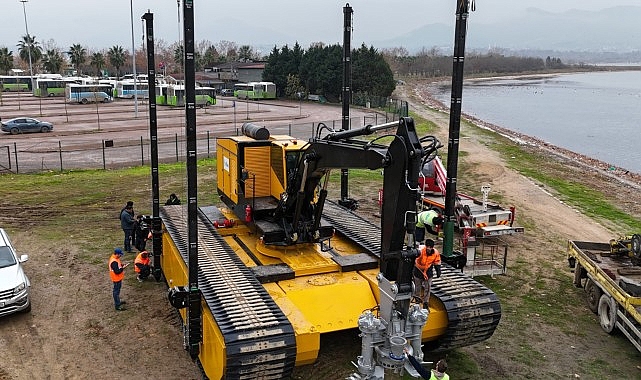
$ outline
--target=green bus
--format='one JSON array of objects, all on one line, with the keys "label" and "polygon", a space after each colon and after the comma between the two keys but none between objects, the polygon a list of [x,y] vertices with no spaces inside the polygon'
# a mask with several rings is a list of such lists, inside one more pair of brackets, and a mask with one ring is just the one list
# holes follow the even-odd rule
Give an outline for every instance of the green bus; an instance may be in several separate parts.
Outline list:
[{"label": "green bus", "polygon": [[2,91],[8,91],[19,92],[25,91],[32,92],[32,76],[0,76],[0,85]]},{"label": "green bus", "polygon": [[74,79],[65,78],[59,77],[61,78],[40,78],[36,79],[35,83],[35,87],[33,90],[33,95],[40,97],[50,97],[65,96],[65,91],[66,85],[71,83],[75,83]]},{"label": "green bus", "polygon": [[239,99],[249,99],[253,100],[270,99],[276,99],[276,85],[271,82],[250,82],[246,83],[241,83],[235,84],[234,89],[234,96]]},{"label": "green bus", "polygon": [[[156,104],[160,105],[181,106],[185,106],[185,92],[184,85],[174,85],[160,84],[156,86]],[[210,87],[197,87],[195,90],[195,98],[196,106],[203,107],[217,104],[216,103],[215,89]]]}]

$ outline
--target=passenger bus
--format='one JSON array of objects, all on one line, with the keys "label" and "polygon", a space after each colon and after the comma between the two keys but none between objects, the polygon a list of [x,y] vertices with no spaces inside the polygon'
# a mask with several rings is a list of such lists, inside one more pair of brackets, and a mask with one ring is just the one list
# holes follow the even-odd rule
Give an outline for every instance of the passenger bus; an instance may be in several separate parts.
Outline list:
[{"label": "passenger bus", "polygon": [[68,102],[86,104],[92,102],[109,102],[113,100],[113,98],[110,93],[111,91],[111,86],[107,84],[95,84],[89,85],[71,84],[67,84],[65,92],[66,99]]},{"label": "passenger bus", "polygon": [[156,89],[155,93],[156,103],[158,105],[168,105],[167,101],[167,97],[168,89],[170,85],[162,83],[156,85]]},{"label": "passenger bus", "polygon": [[[185,106],[185,89],[184,85],[173,85],[161,84],[156,86],[156,104],[158,105]],[[206,106],[215,105],[216,103],[215,89],[210,87],[197,87],[195,90],[195,98],[196,106],[202,107]]]},{"label": "passenger bus", "polygon": [[234,86],[234,96],[240,99],[249,99],[253,100],[268,99],[276,99],[276,85],[271,82],[250,82],[248,83],[239,83]]},{"label": "passenger bus", "polygon": [[31,76],[0,76],[0,84],[2,91],[15,91],[13,92],[22,91],[32,91],[32,80]]},{"label": "passenger bus", "polygon": [[98,82],[99,84],[104,85],[108,85],[111,87],[111,91],[108,93],[114,98],[115,98],[117,94],[116,93],[116,88],[117,80],[113,79],[100,79]]},{"label": "passenger bus", "polygon": [[137,97],[145,99],[149,97],[149,92],[148,83],[139,81],[135,83],[135,87],[133,81],[117,81],[116,84],[115,91],[116,97],[121,98],[127,98],[132,99],[137,93]]},{"label": "passenger bus", "polygon": [[37,78],[35,82],[35,87],[33,91],[34,96],[44,97],[65,96],[65,91],[66,85],[72,83],[76,82],[72,79],[68,78],[64,78],[58,74],[58,77],[40,78],[42,77]]}]

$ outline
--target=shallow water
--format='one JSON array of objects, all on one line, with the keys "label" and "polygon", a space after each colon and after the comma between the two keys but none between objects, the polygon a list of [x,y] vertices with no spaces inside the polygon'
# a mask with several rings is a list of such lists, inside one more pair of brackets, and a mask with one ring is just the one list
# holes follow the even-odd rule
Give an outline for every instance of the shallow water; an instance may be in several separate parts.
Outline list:
[{"label": "shallow water", "polygon": [[[465,81],[463,92],[462,112],[505,128],[538,138],[552,144],[641,174],[641,71],[624,71],[620,72],[598,72],[570,74],[541,78],[474,80]],[[451,93],[450,84],[432,86],[430,90],[435,98],[449,106]]]}]

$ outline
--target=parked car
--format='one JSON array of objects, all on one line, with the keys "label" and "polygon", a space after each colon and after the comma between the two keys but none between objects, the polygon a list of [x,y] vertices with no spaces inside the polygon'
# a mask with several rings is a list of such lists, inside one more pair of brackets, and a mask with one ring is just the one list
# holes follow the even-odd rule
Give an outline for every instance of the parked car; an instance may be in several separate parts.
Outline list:
[{"label": "parked car", "polygon": [[41,121],[34,118],[22,117],[15,118],[5,121],[1,121],[1,130],[15,135],[16,134],[32,132],[49,132],[53,130],[53,124],[48,122]]},{"label": "parked car", "polygon": [[234,94],[234,90],[232,89],[222,89],[220,93],[222,97],[223,96],[233,96]]},{"label": "parked car", "polygon": [[5,230],[0,227],[0,316],[4,316],[10,314],[18,312],[24,312],[26,313],[31,311],[30,290],[30,282],[23,270],[22,264],[28,260],[28,255],[24,255],[18,256]]}]

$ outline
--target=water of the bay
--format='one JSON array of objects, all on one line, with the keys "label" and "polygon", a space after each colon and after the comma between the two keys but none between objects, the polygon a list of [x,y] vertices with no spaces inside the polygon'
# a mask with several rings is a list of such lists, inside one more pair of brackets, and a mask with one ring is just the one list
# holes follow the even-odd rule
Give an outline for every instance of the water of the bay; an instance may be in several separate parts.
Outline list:
[{"label": "water of the bay", "polygon": [[[462,111],[490,123],[537,138],[552,144],[634,172],[641,173],[641,71],[622,71],[618,72],[595,72],[559,75],[541,78],[513,78],[465,81],[463,89]],[[451,91],[448,85],[434,86],[429,89],[435,97],[446,105],[450,105]]]}]

